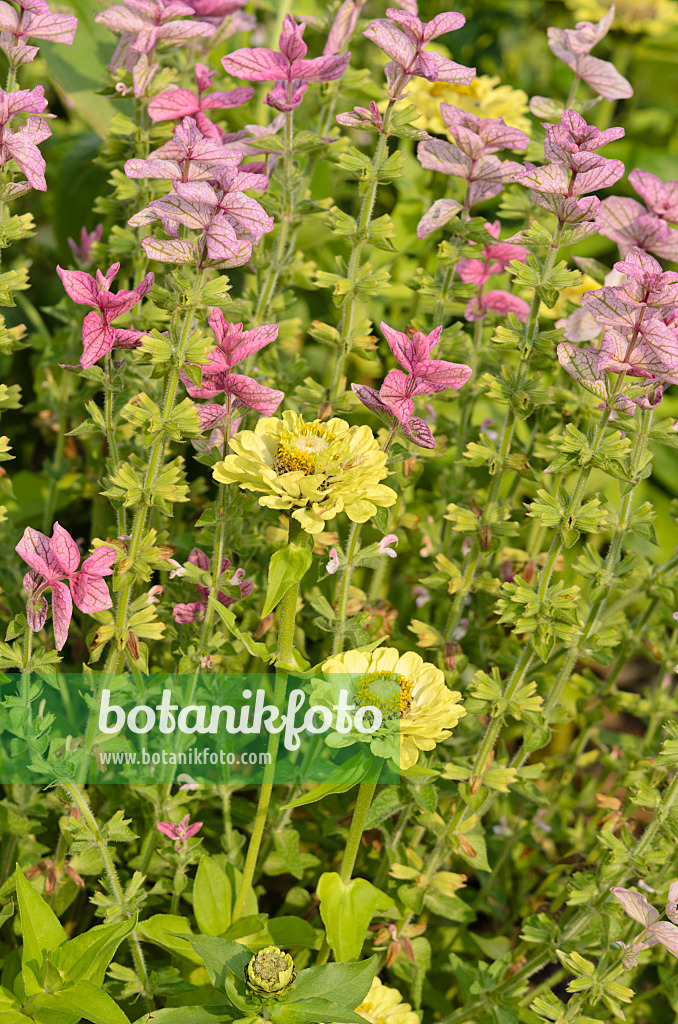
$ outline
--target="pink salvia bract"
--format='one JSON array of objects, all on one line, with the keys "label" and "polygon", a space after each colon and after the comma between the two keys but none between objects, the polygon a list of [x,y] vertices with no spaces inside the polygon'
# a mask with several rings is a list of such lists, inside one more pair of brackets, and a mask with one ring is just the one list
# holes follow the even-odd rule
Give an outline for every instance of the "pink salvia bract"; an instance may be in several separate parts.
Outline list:
[{"label": "pink salvia bract", "polygon": [[154,273],[149,273],[133,290],[121,290],[114,294],[109,288],[121,265],[116,262],[104,275],[100,270],[96,270],[96,277],[82,271],[69,271],[57,266],[57,271],[68,295],[75,303],[93,306],[95,310],[85,316],[83,324],[83,352],[80,363],[83,368],[91,366],[114,348],[136,348],[143,333],[132,329],[122,329],[111,326],[114,320],[132,310],[151,289],[154,282]]},{"label": "pink salvia bract", "polygon": [[488,281],[490,277],[504,272],[512,259],[525,262],[528,250],[523,246],[513,243],[499,240],[501,225],[498,220],[492,223],[486,222],[485,228],[498,241],[482,247],[481,258],[465,258],[459,261],[456,266],[457,274],[460,280],[465,283],[472,283],[482,286]]},{"label": "pink salvia bract", "polygon": [[633,90],[629,82],[616,69],[612,63],[590,56],[590,52],[608,32],[614,19],[614,4],[599,23],[581,22],[576,25],[574,30],[561,29],[552,27],[547,30],[549,46],[555,56],[573,70],[576,77],[584,81],[600,96],[608,100],[626,99],[633,95]]},{"label": "pink salvia bract", "polygon": [[[219,177],[218,191],[206,182],[183,183],[175,180],[173,191],[163,198],[151,202],[147,208],[134,215],[128,222],[132,227],[160,220],[168,234],[172,236],[169,242],[146,237],[141,243],[148,256],[160,262],[192,263],[198,266],[238,266],[247,261],[251,254],[252,244],[258,242],[262,235],[273,228],[273,222],[258,202],[244,193],[243,188],[257,187],[260,177],[236,171],[224,171]],[[196,243],[176,238],[178,224],[200,232],[200,238]]]},{"label": "pink salvia bract", "polygon": [[80,240],[78,244],[72,237],[67,239],[70,248],[76,261],[82,266],[87,266],[91,264],[91,256],[92,246],[101,240],[103,232],[103,224],[99,224],[93,231],[89,232],[86,227],[81,228]]},{"label": "pink salvia bract", "polygon": [[195,20],[195,12],[191,6],[181,0],[125,0],[95,15],[94,20],[122,37],[109,65],[112,71],[123,65],[131,69],[136,65],[140,54],[148,53],[160,43],[179,46],[193,39],[213,36],[216,30],[214,25],[206,21]]},{"label": "pink salvia bract", "polygon": [[191,398],[212,399],[221,393],[231,397],[234,408],[245,407],[253,409],[264,415],[272,416],[284,398],[284,393],[264,386],[248,376],[232,372],[232,368],[278,338],[278,325],[264,325],[244,332],[242,323],[232,324],[227,322],[222,311],[215,308],[210,311],[209,322],[218,346],[209,353],[207,365],[203,368],[201,385],[196,385],[183,371],[181,377]]},{"label": "pink salvia bract", "polygon": [[[520,130],[507,126],[502,118],[481,118],[443,102],[440,106],[441,113],[455,141],[451,143],[441,139],[426,140],[419,144],[417,152],[418,161],[425,167],[467,181],[467,204],[469,208],[479,202],[497,195],[509,180],[515,180],[522,170],[521,165],[513,161],[502,161],[494,154],[501,149],[524,150],[529,142],[528,136]],[[444,224],[461,208],[454,200],[438,200],[424,215],[417,228],[418,237],[425,237]]]},{"label": "pink salvia bract", "polygon": [[306,59],[307,47],[302,37],[306,25],[298,24],[288,13],[284,20],[279,42],[279,52],[264,47],[239,49],[221,59],[222,65],[228,74],[245,80],[254,81],[275,82],[274,89],[264,98],[267,104],[281,111],[289,111],[297,108],[301,103],[309,82],[325,82],[341,78],[349,63],[351,54],[339,55],[326,55],[312,59]]},{"label": "pink salvia bract", "polygon": [[377,45],[391,60],[386,69],[390,100],[396,100],[411,77],[421,77],[432,82],[440,81],[469,85],[475,79],[475,69],[463,66],[436,52],[425,51],[426,44],[439,36],[460,29],[465,23],[464,15],[453,12],[441,13],[427,23],[422,22],[415,13],[390,8],[386,12],[387,20],[380,19],[371,23],[364,32],[365,36]]},{"label": "pink salvia bract", "polygon": [[126,161],[124,169],[128,178],[159,179],[184,182],[197,181],[208,181],[216,184],[218,172],[225,168],[237,168],[242,158],[242,154],[224,147],[220,138],[205,136],[193,117],[185,117],[175,129],[174,138],[149,154],[147,159],[136,158]]},{"label": "pink salvia bract", "polygon": [[[36,116],[43,114],[47,103],[42,85],[30,90],[19,90],[8,93],[0,90],[0,167],[12,159],[24,174],[29,185],[39,191],[46,191],[45,168],[45,160],[37,147],[53,134],[45,119],[54,115]],[[11,120],[18,115],[29,115],[25,122],[16,129],[12,129]],[[16,187],[21,183],[13,183]]]},{"label": "pink salvia bract", "polygon": [[435,394],[451,388],[459,390],[468,380],[473,372],[469,366],[444,360],[431,359],[431,352],[438,342],[442,332],[442,326],[434,329],[428,336],[416,331],[411,338],[408,334],[398,332],[382,321],[380,327],[397,362],[408,372],[404,374],[401,370],[390,370],[378,391],[365,385],[352,384],[352,389],[363,404],[395,423],[403,433],[421,447],[434,448],[435,441],[428,425],[421,419],[413,415],[415,407],[414,396]]},{"label": "pink salvia bract", "polygon": [[208,92],[212,86],[212,80],[215,74],[206,65],[198,63],[195,69],[196,91],[172,87],[154,97],[148,104],[148,115],[156,122],[190,117],[194,119],[199,129],[206,138],[221,139],[222,130],[210,120],[205,111],[231,109],[247,102],[254,96],[254,89],[250,87],[242,87],[229,90]]},{"label": "pink salvia bract", "polygon": [[[209,589],[201,584],[194,583],[200,595],[200,600],[185,604],[176,604],[173,608],[173,616],[175,621],[180,624],[186,624],[200,621],[204,616],[209,598]],[[240,569],[234,572],[230,581],[231,585],[239,587],[241,599],[248,596],[253,592],[254,585],[251,581],[246,579],[244,571]],[[211,566],[211,562],[207,555],[200,549],[196,547],[189,554],[187,561],[208,573]],[[217,598],[220,604],[226,607],[235,603],[237,599],[219,590]],[[231,561],[227,558],[222,558],[221,567],[222,576],[226,570],[233,567]]]},{"label": "pink salvia bract", "polygon": [[[196,17],[218,26],[227,18],[238,17],[245,6],[248,0],[184,0],[192,9]],[[244,16],[241,27],[251,27],[251,22]],[[234,26],[234,30],[240,30],[240,24]]]},{"label": "pink salvia bract", "polygon": [[30,629],[37,632],[43,628],[47,614],[46,590],[51,590],[54,638],[57,650],[61,650],[66,643],[74,602],[77,608],[85,613],[104,611],[112,606],[111,595],[103,578],[112,574],[117,550],[109,545],[101,545],[81,563],[81,554],[71,535],[55,521],[51,538],[28,526],[15,549],[31,569],[24,578],[24,586],[29,596],[27,608],[27,619]]},{"label": "pink salvia bract", "polygon": [[358,19],[368,0],[343,0],[336,13],[323,50],[323,55],[333,55],[341,52],[348,45],[357,25]]},{"label": "pink salvia bract", "polygon": [[79,21],[74,15],[52,12],[47,3],[42,0],[20,3],[18,11],[4,0],[0,0],[0,48],[7,56],[10,66],[15,68],[34,59],[38,51],[38,47],[27,45],[27,40],[31,38],[72,45]]},{"label": "pink salvia bract", "polygon": [[198,822],[190,823],[190,817],[188,814],[177,824],[166,822],[158,822],[156,827],[162,834],[175,841],[175,849],[178,851],[184,847],[188,838],[195,836],[202,828],[204,822]]},{"label": "pink salvia bract", "polygon": [[[660,921],[660,914],[641,893],[619,887],[612,887],[610,891],[619,902],[627,915],[644,928],[629,947],[621,944],[625,951],[623,961],[628,970],[637,963],[638,955],[641,951],[660,944],[678,959],[678,925],[669,921]],[[667,904],[667,917],[670,900]]]},{"label": "pink salvia bract", "polygon": [[519,297],[503,290],[494,289],[481,294],[467,303],[465,310],[465,319],[471,322],[483,319],[489,313],[494,313],[500,316],[507,316],[512,312],[522,323],[526,322],[530,312],[530,308],[527,302]]},{"label": "pink salvia bract", "polygon": [[668,222],[674,223],[678,221],[678,181],[670,181],[665,183],[655,175],[649,172],[635,169],[630,172],[628,178],[629,182],[645,204],[650,213]]}]

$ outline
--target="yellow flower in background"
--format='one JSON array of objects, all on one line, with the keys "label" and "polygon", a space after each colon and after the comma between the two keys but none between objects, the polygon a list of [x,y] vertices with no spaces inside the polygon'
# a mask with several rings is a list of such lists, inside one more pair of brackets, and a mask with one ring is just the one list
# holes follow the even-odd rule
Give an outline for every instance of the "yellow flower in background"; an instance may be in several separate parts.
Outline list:
[{"label": "yellow flower in background", "polygon": [[[678,25],[678,2],[674,0],[615,0],[615,18],[612,27],[631,34],[662,35]],[[576,19],[597,22],[606,14],[612,4],[606,0],[565,0],[566,6],[573,12]]]},{"label": "yellow flower in background", "polygon": [[442,671],[413,652],[402,654],[395,648],[378,648],[371,652],[348,651],[330,658],[321,666],[325,678],[314,680],[312,702],[332,707],[338,704],[340,690],[349,690],[349,702],[359,707],[377,707],[382,713],[382,725],[373,733],[328,734],[327,743],[332,746],[347,746],[357,742],[368,742],[374,756],[393,759],[403,771],[417,763],[420,750],[428,751],[450,736],[452,730],[466,713],[460,702],[461,693],[448,689]]},{"label": "yellow flower in background", "polygon": [[388,475],[387,458],[368,426],[352,426],[340,418],[306,423],[300,415],[287,410],[282,417],[261,417],[253,430],[241,430],[230,441],[231,454],[213,468],[214,478],[222,483],[238,483],[242,489],[263,493],[258,504],[267,507],[288,511],[307,533],[316,534],[322,532],[327,522],[343,510],[352,522],[365,522],[375,515],[378,507],[389,507],[395,503],[397,493],[379,482]]},{"label": "yellow flower in background", "polygon": [[577,285],[565,288],[560,292],[559,297],[554,307],[550,309],[543,303],[540,306],[540,316],[550,319],[555,319],[566,316],[568,312],[567,303],[574,303],[581,306],[581,298],[587,291],[599,289],[602,286],[597,281],[587,274],[583,274],[581,280]]},{"label": "yellow flower in background", "polygon": [[[480,75],[469,85],[440,82],[433,83],[420,78],[414,79],[408,86],[409,93],[405,101],[416,106],[420,114],[416,125],[436,134],[449,135],[449,129],[441,117],[439,107],[442,101],[481,117],[497,118],[502,117],[507,125],[520,129],[530,135],[532,123],[528,116],[528,96],[523,90],[515,89],[508,85],[501,85],[499,76]],[[452,55],[444,46],[429,44],[428,49],[438,51],[448,58]]]},{"label": "yellow flower in background", "polygon": [[374,978],[369,991],[363,1002],[356,1008],[356,1012],[365,1018],[371,1024],[420,1024],[419,1015],[411,1008],[410,1004],[403,1002],[400,994],[397,990],[384,985],[379,978]]}]

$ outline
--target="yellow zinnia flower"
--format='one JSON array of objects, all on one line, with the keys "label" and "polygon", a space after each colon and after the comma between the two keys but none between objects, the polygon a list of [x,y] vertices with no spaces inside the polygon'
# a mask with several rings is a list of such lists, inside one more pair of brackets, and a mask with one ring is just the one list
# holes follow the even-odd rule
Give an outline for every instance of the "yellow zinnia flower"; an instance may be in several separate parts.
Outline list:
[{"label": "yellow zinnia flower", "polygon": [[285,411],[281,419],[276,417],[259,418],[254,431],[241,430],[230,441],[231,454],[214,466],[214,478],[222,483],[237,483],[244,489],[262,493],[258,503],[263,506],[287,511],[310,534],[322,533],[326,522],[344,510],[350,521],[363,523],[376,514],[378,507],[390,507],[396,502],[396,492],[379,482],[389,474],[386,463],[387,457],[368,426],[352,426],[340,418],[306,423],[296,412]]},{"label": "yellow zinnia flower", "polygon": [[[662,35],[678,25],[678,3],[674,0],[615,0],[615,16],[613,27],[632,34]],[[597,22],[607,13],[612,3],[607,0],[565,0],[566,6],[573,11],[576,19]]]},{"label": "yellow zinnia flower", "polygon": [[372,652],[350,651],[329,658],[321,668],[326,677],[314,681],[312,702],[332,707],[338,704],[340,690],[348,690],[348,703],[357,707],[378,707],[382,714],[382,724],[374,733],[330,733],[327,738],[328,746],[349,746],[356,742],[368,742],[372,751],[377,757],[390,758],[403,770],[410,768],[417,762],[420,750],[432,750],[440,742],[448,738],[459,719],[467,713],[460,703],[460,692],[447,689],[442,671],[413,652],[400,653],[396,648],[378,648]]},{"label": "yellow zinnia flower", "polygon": [[356,1012],[365,1018],[371,1024],[419,1024],[420,1020],[419,1015],[411,1009],[410,1004],[403,1002],[400,994],[397,990],[384,985],[379,978],[374,978],[369,991],[363,1002],[356,1008]]}]

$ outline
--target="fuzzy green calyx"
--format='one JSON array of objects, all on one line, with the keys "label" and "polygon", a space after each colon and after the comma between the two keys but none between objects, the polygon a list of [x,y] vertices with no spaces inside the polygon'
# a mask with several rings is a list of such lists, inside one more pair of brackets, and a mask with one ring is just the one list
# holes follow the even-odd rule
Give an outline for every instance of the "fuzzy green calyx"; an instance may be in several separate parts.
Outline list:
[{"label": "fuzzy green calyx", "polygon": [[297,974],[292,957],[275,946],[268,946],[258,952],[249,962],[245,970],[245,979],[247,984],[254,992],[263,997],[270,996],[278,996],[289,988]]}]

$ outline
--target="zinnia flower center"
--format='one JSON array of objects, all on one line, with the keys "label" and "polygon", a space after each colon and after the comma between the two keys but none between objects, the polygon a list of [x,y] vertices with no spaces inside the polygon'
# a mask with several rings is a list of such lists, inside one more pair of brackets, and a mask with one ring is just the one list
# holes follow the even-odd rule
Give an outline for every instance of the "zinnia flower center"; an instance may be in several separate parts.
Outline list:
[{"label": "zinnia flower center", "polygon": [[377,671],[363,676],[356,682],[353,698],[354,702],[360,707],[373,706],[381,711],[384,720],[393,720],[402,719],[410,709],[412,702],[413,686],[412,682],[402,675],[391,671]]},{"label": "zinnia flower center", "polygon": [[302,425],[291,431],[282,431],[277,441],[275,452],[275,468],[278,475],[289,472],[301,471],[310,476],[316,471],[317,457],[326,451],[335,437],[325,426],[317,422]]}]

